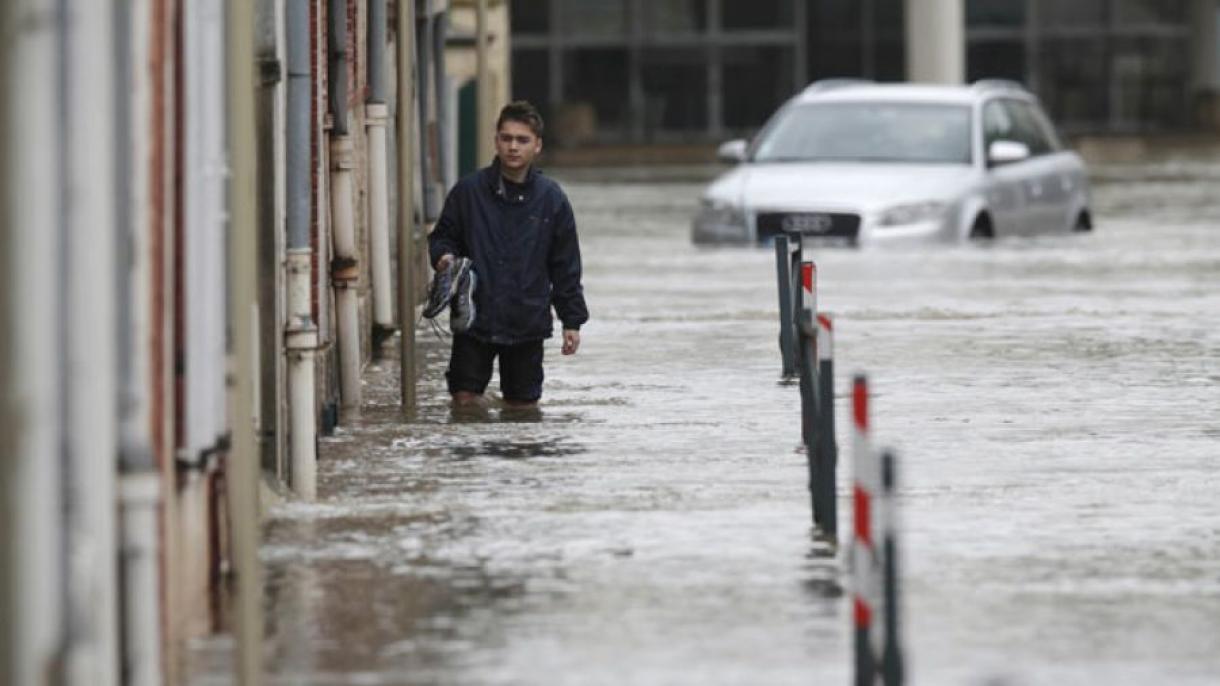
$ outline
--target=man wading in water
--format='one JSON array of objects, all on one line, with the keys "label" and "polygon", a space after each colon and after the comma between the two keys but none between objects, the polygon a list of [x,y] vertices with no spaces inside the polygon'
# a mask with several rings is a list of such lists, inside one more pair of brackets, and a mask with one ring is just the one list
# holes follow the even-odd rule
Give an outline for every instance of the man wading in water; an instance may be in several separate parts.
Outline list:
[{"label": "man wading in water", "polygon": [[455,407],[482,405],[495,357],[499,359],[501,393],[507,407],[533,409],[541,396],[543,381],[543,342],[553,334],[552,305],[563,326],[562,354],[575,355],[580,345],[579,328],[589,319],[581,283],[581,257],[572,206],[558,184],[540,173],[532,164],[542,148],[543,121],[529,102],[518,101],[505,106],[498,117],[495,144],[497,156],[491,165],[461,179],[448,195],[441,216],[429,237],[430,257],[438,275],[425,315],[434,317],[448,303],[451,309],[452,351],[446,378]]}]

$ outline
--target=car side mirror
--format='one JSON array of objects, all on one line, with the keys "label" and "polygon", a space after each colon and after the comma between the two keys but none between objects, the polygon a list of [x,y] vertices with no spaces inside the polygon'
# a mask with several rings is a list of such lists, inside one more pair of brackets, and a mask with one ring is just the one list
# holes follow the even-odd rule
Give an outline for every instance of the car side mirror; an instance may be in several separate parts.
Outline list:
[{"label": "car side mirror", "polygon": [[988,149],[988,163],[993,166],[1018,162],[1029,158],[1031,153],[1029,146],[1024,143],[1010,140],[996,140],[991,143]]},{"label": "car side mirror", "polygon": [[743,139],[734,139],[726,142],[720,145],[717,152],[717,160],[730,163],[739,163],[745,161],[748,143]]}]

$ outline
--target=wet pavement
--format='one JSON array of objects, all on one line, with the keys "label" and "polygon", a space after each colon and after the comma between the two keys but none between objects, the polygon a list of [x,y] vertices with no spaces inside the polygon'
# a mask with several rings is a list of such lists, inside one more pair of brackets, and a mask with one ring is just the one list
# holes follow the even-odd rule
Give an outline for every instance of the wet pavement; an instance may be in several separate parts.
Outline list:
[{"label": "wet pavement", "polygon": [[[839,561],[811,541],[797,389],[780,383],[773,252],[760,248],[697,249],[689,243],[689,219],[703,184],[691,181],[614,180],[570,173],[566,185],[580,221],[591,320],[577,357],[560,357],[558,340],[548,342],[544,401],[539,415],[511,415],[494,405],[484,416],[454,416],[443,390],[447,345],[421,327],[423,408],[413,424],[397,421],[397,361],[384,360],[367,371],[365,416],[321,444],[318,503],[277,505],[265,529],[268,670],[277,684],[849,684],[848,612]],[[840,512],[845,511],[851,470],[844,401],[852,371],[867,370],[873,385],[875,440],[899,450],[905,634],[912,684],[1220,684],[1220,420],[1220,163],[1169,162],[1098,170],[1094,234],[896,251],[819,250],[820,306],[836,314],[840,442]],[[197,684],[223,683],[224,641],[201,644]]]}]

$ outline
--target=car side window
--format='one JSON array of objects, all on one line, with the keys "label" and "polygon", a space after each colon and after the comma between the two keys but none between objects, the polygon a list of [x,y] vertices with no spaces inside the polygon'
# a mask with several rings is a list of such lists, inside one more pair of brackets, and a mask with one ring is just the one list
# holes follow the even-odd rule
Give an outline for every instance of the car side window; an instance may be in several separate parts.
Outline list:
[{"label": "car side window", "polygon": [[1041,108],[1033,105],[1027,105],[1036,124],[1043,136],[1048,142],[1051,150],[1056,152],[1063,150],[1063,144],[1054,126]]},{"label": "car side window", "polygon": [[993,100],[985,104],[983,112],[984,145],[987,149],[995,140],[1015,140],[1012,119],[999,101]]},{"label": "car side window", "polygon": [[1027,145],[1032,156],[1047,154],[1055,149],[1045,132],[1032,106],[1028,103],[1015,100],[1006,100],[1002,103],[1013,124],[1013,138]]}]

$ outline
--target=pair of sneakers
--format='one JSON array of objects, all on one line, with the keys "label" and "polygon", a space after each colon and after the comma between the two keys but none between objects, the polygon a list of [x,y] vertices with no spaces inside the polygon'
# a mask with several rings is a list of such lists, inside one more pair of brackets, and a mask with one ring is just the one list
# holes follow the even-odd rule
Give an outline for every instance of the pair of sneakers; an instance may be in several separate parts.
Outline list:
[{"label": "pair of sneakers", "polygon": [[450,311],[450,330],[454,333],[464,333],[470,329],[475,319],[474,293],[477,281],[477,276],[473,269],[473,262],[467,257],[459,257],[451,260],[446,267],[436,272],[429,287],[428,300],[423,312],[424,317],[434,319],[448,307]]}]

